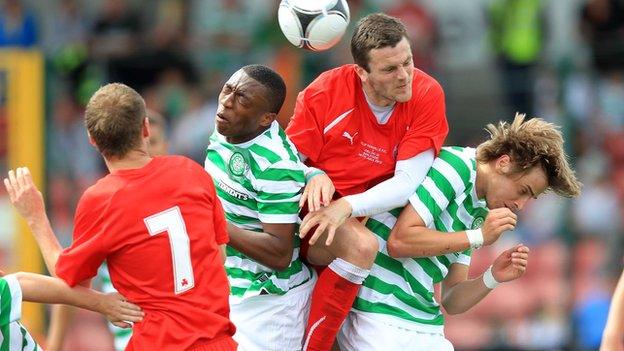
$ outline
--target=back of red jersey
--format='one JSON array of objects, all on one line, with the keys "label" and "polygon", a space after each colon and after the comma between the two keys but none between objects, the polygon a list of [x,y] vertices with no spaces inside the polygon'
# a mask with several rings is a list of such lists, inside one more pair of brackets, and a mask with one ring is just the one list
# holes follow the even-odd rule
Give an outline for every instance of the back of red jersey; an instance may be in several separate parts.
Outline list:
[{"label": "back of red jersey", "polygon": [[299,94],[294,114],[286,131],[288,135],[299,151],[307,157],[307,163],[325,171],[333,181],[337,191],[343,196],[362,192],[393,175],[397,160],[408,159],[430,148],[439,151],[448,132],[444,103],[444,95],[441,87],[433,78],[414,68],[414,76],[412,86],[412,97],[408,102],[396,104],[387,124],[380,124],[371,110],[364,94],[361,81],[355,71],[355,65],[346,65],[324,73]]},{"label": "back of red jersey", "polygon": [[186,158],[176,156],[156,157],[149,164],[140,169],[118,171],[107,176],[85,192],[76,213],[73,245],[62,253],[57,264],[57,275],[72,285],[93,277],[102,261],[106,258],[114,287],[123,295],[147,312],[144,321],[135,325],[131,345],[137,350],[185,350],[221,337],[231,336],[235,330],[229,319],[228,295],[229,290],[219,246],[228,240],[223,212],[211,179],[201,166]]}]

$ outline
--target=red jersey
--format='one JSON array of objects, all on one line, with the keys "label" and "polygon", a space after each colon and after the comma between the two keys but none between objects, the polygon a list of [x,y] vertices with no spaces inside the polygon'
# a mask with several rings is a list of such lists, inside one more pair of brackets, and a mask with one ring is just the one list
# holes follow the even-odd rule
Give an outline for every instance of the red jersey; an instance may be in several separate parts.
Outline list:
[{"label": "red jersey", "polygon": [[380,125],[368,104],[360,80],[355,71],[355,65],[349,64],[330,70],[322,74],[298,95],[294,115],[285,131],[299,151],[307,157],[306,164],[324,170],[332,180],[337,192],[344,196],[363,192],[394,174],[396,161],[410,158],[433,147],[438,153],[449,130],[445,114],[444,95],[442,88],[436,80],[414,67],[411,100],[403,103],[397,102],[391,116],[386,124]]},{"label": "red jersey", "polygon": [[229,318],[229,286],[224,269],[219,246],[228,242],[224,214],[211,178],[202,167],[189,159],[179,156],[164,156],[155,158],[143,168],[115,171],[100,180],[83,194],[76,211],[73,243],[59,257],[56,267],[56,274],[72,286],[94,277],[100,265],[106,259],[114,287],[130,301],[140,306],[146,313],[144,320],[134,325],[132,338],[127,350],[190,350],[203,349],[220,339],[230,343],[235,329]]}]

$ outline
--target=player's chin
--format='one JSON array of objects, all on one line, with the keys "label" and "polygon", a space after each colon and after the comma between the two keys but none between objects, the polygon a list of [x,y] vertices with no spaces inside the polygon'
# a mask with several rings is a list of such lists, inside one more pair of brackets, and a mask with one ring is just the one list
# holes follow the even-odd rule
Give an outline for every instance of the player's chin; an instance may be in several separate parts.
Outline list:
[{"label": "player's chin", "polygon": [[227,122],[221,122],[217,120],[215,123],[216,128],[219,134],[226,136],[227,136],[228,132]]},{"label": "player's chin", "polygon": [[394,97],[394,100],[398,102],[403,103],[408,102],[411,98],[412,96],[411,89],[407,91],[398,92]]}]

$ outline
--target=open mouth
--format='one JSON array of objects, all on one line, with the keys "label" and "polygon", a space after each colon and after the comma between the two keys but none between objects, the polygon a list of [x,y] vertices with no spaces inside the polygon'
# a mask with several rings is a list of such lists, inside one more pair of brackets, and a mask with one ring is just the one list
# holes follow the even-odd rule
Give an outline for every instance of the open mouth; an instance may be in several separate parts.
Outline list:
[{"label": "open mouth", "polygon": [[216,120],[220,122],[226,122],[228,121],[223,115],[221,112],[217,112],[216,115]]}]

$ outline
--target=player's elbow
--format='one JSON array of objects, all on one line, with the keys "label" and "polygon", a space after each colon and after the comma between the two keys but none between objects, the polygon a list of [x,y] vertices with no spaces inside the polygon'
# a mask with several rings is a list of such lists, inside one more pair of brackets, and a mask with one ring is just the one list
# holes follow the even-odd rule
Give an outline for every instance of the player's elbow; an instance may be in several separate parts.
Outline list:
[{"label": "player's elbow", "polygon": [[406,248],[409,247],[403,238],[400,233],[400,231],[395,229],[392,230],[387,241],[387,246],[386,246],[389,257],[397,258],[406,257],[407,252]]},{"label": "player's elbow", "polygon": [[449,299],[443,299],[441,304],[448,315],[456,315],[461,314],[465,312],[470,308],[467,307],[463,307],[456,303],[455,303]]},{"label": "player's elbow", "polygon": [[277,271],[283,271],[287,269],[290,265],[290,260],[278,260],[273,263],[270,268],[271,268]]},{"label": "player's elbow", "polygon": [[281,252],[274,257],[271,261],[269,267],[277,271],[283,271],[287,269],[289,267],[292,260],[292,249],[285,252]]},{"label": "player's elbow", "polygon": [[451,303],[443,301],[442,300],[442,305],[447,315],[456,315],[462,313],[458,308]]}]

